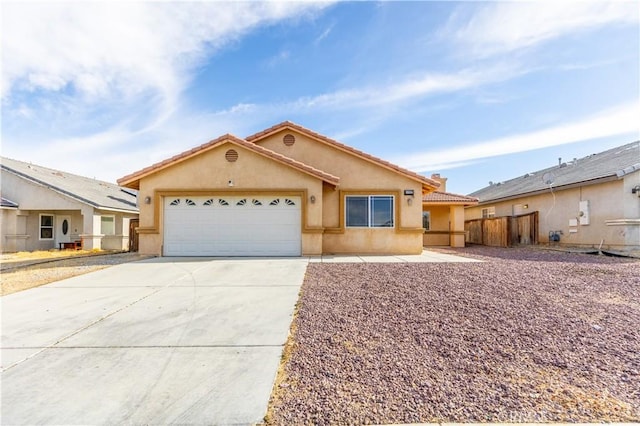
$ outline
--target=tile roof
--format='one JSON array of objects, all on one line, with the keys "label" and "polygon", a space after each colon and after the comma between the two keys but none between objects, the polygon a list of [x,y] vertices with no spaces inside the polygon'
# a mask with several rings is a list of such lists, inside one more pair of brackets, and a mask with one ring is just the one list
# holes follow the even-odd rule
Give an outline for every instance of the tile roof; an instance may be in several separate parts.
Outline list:
[{"label": "tile roof", "polygon": [[445,204],[455,204],[470,205],[474,205],[478,203],[478,198],[463,195],[452,193],[438,191],[434,191],[423,196],[422,203]]},{"label": "tile roof", "polygon": [[259,154],[296,169],[336,186],[339,184],[339,178],[308,165],[242,139],[230,134],[226,134],[218,138],[157,163],[138,171],[123,177],[118,180],[118,184],[132,188],[138,188],[140,179],[206,151],[214,148],[227,142],[243,147]]},{"label": "tile roof", "polygon": [[561,187],[592,183],[606,179],[617,179],[627,174],[640,170],[640,140],[565,163],[534,172],[503,182],[491,184],[468,195],[479,198],[480,203],[484,203],[507,198],[512,198],[552,188],[563,189]]},{"label": "tile roof", "polygon": [[130,190],[123,188],[114,184],[53,169],[3,157],[0,157],[2,170],[6,171],[36,184],[44,186],[52,190],[98,209],[138,212],[136,204],[136,194]]},{"label": "tile roof", "polygon": [[340,150],[347,152],[369,161],[418,181],[432,189],[439,187],[440,183],[436,181],[419,174],[403,168],[384,160],[344,144],[328,137],[315,132],[302,126],[289,121],[285,121],[269,128],[245,138],[247,141],[256,143],[265,138],[273,134],[286,129],[294,130],[335,147]]},{"label": "tile roof", "polygon": [[17,208],[20,206],[16,203],[3,197],[0,197],[0,207]]}]

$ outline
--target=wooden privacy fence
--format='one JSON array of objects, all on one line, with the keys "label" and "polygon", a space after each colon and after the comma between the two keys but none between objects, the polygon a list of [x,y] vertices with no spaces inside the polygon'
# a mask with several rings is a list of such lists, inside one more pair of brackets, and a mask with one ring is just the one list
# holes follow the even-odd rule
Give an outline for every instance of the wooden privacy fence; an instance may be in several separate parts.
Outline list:
[{"label": "wooden privacy fence", "polygon": [[509,216],[469,220],[465,221],[465,230],[468,236],[468,243],[490,246],[507,247],[519,245],[531,245],[538,244],[538,211],[527,214],[515,216]]}]

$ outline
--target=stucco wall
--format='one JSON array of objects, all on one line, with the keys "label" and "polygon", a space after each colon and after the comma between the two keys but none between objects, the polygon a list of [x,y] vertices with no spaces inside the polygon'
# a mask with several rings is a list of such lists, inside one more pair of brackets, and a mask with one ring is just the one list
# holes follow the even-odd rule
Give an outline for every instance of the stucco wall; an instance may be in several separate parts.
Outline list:
[{"label": "stucco wall", "polygon": [[448,246],[450,242],[449,231],[449,206],[425,206],[423,209],[430,212],[430,229],[423,235],[423,246]]},{"label": "stucco wall", "polygon": [[[465,220],[476,219],[482,216],[482,208],[495,207],[495,216],[511,216],[515,209],[522,209],[525,204],[529,207],[524,212],[539,211],[539,243],[549,243],[549,231],[562,231],[560,244],[575,246],[597,247],[602,243],[604,248],[623,248],[631,246],[640,246],[640,240],[634,237],[639,226],[616,226],[606,225],[608,220],[638,217],[639,211],[637,205],[640,201],[636,195],[631,193],[631,189],[625,190],[625,180],[613,181],[563,190],[549,191],[543,194],[527,197],[523,197],[498,203],[472,207],[465,209]],[[580,225],[580,201],[589,201],[589,225]],[[577,226],[570,226],[570,220],[578,222]]]},{"label": "stucco wall", "polygon": [[[322,252],[321,239],[313,235],[314,231],[309,231],[304,228],[322,228],[323,182],[314,177],[239,146],[227,143],[142,179],[140,183],[139,200],[144,200],[148,195],[152,200],[151,204],[140,203],[140,230],[139,249],[140,253],[161,255],[163,235],[162,196],[155,196],[162,191],[191,192],[206,194],[235,193],[236,194],[261,192],[265,194],[292,191],[303,191],[306,196],[302,201],[306,213],[303,218],[302,245],[302,254],[318,254]],[[225,159],[225,154],[230,148],[238,151],[238,160],[231,163]],[[312,195],[316,198],[314,204],[309,201]],[[229,187],[229,180],[234,184]]]},{"label": "stucco wall", "polygon": [[[306,196],[303,203],[302,253],[306,255],[325,253],[381,252],[388,253],[418,253],[422,251],[421,183],[296,133],[297,140],[293,147],[287,147],[282,142],[282,135],[273,137],[260,145],[339,177],[341,181],[338,189],[314,177],[232,143],[224,144],[141,179],[140,184],[139,201],[149,197],[153,200],[150,204],[140,203],[140,252],[161,255],[163,234],[162,195],[166,191],[204,193],[238,193],[256,191],[305,191]],[[344,201],[346,196],[355,194],[384,194],[393,195],[396,201],[394,208],[396,222],[394,229],[376,228],[368,229],[344,228]],[[225,158],[225,152],[230,148],[240,153],[237,162],[228,162]],[[404,189],[414,190],[414,197],[403,196]],[[233,188],[228,185],[229,181],[233,181]]]},{"label": "stucco wall", "polygon": [[[293,131],[285,130],[259,141],[259,145],[340,177],[340,191],[325,189],[324,196],[323,226],[329,230],[340,228],[340,233],[325,233],[323,247],[324,253],[352,253],[356,252],[367,253],[419,253],[422,249],[422,210],[421,201],[422,187],[421,183],[335,147]],[[344,197],[353,194],[381,194],[385,192],[398,198],[395,230],[376,228],[365,229],[359,228],[344,228],[344,221],[340,219],[344,214]],[[293,134],[297,141],[291,146],[284,145],[283,137],[287,134]],[[403,196],[406,189],[414,191],[415,197]]]}]

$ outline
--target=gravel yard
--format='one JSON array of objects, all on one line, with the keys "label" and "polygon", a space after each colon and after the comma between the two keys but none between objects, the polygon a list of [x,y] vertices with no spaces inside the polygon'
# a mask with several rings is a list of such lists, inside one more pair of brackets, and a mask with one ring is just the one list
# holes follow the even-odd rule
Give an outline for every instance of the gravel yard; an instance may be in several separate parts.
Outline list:
[{"label": "gravel yard", "polygon": [[310,264],[281,370],[272,395],[267,424],[377,424],[446,421],[451,422],[555,422],[640,421],[640,262],[636,260],[529,249],[470,248],[444,251],[479,258],[483,263],[371,264]]},{"label": "gravel yard", "polygon": [[128,262],[145,259],[153,256],[140,255],[137,253],[120,253],[118,254],[106,254],[78,257],[73,257],[60,260],[48,260],[44,263],[40,263],[29,266],[24,266],[17,268],[7,269],[12,267],[11,263],[3,264],[3,270],[1,273],[1,294],[2,296],[79,275],[91,272],[115,265]]}]

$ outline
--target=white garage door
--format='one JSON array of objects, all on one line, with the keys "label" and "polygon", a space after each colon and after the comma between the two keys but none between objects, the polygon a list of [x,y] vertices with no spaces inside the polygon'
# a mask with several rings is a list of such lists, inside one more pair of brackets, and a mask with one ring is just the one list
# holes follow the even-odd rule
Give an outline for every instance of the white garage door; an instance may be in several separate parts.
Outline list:
[{"label": "white garage door", "polygon": [[300,197],[282,196],[219,196],[203,197],[186,196],[182,197],[164,197],[164,256],[301,256],[301,206]]}]

